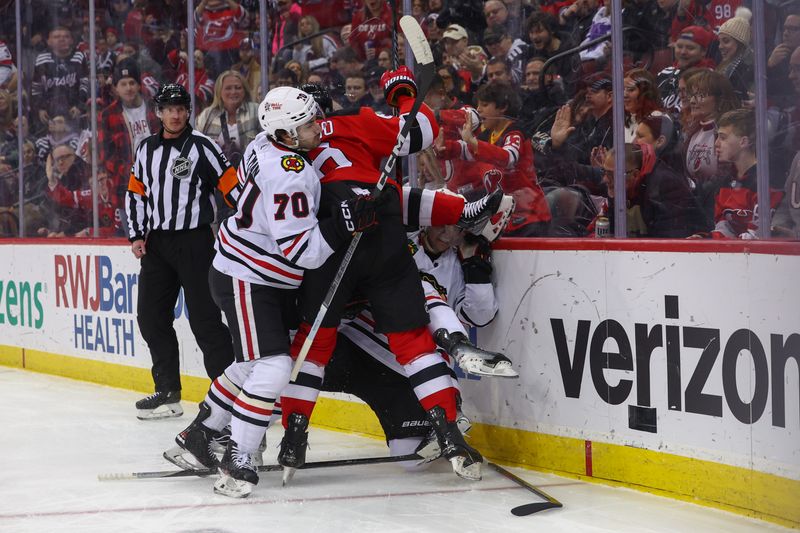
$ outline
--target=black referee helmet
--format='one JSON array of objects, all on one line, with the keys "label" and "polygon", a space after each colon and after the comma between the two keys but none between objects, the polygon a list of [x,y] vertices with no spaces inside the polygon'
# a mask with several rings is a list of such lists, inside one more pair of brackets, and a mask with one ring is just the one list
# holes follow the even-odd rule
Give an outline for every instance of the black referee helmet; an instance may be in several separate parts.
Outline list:
[{"label": "black referee helmet", "polygon": [[162,85],[154,98],[154,100],[159,110],[169,105],[179,105],[184,106],[187,110],[191,110],[191,99],[189,94],[185,88],[182,85],[173,83]]}]

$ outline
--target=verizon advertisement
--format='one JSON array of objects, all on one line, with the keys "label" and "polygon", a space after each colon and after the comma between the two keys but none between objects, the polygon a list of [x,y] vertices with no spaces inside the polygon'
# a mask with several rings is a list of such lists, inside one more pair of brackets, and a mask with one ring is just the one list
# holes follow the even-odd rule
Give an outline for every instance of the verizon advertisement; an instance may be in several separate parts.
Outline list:
[{"label": "verizon advertisement", "polygon": [[463,383],[467,411],[478,414],[478,421],[543,433],[655,450],[759,470],[800,480],[800,286],[791,281],[800,266],[800,257],[786,255],[538,250],[494,252],[501,312],[495,322],[478,333],[479,344],[506,352],[522,375],[518,381],[482,379]]}]

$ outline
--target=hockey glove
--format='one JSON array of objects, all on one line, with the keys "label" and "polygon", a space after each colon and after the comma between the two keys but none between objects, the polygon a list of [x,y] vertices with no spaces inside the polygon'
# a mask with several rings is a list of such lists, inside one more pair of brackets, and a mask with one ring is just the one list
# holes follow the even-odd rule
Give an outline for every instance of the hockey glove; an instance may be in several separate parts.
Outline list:
[{"label": "hockey glove", "polygon": [[351,240],[356,232],[371,231],[378,223],[376,212],[377,207],[375,199],[369,195],[358,195],[352,198],[342,201],[339,205],[333,208],[331,218],[320,221],[320,229],[324,238],[332,248],[336,249]]},{"label": "hockey glove", "polygon": [[398,98],[402,96],[409,96],[415,99],[417,92],[417,86],[412,72],[405,66],[400,66],[397,70],[384,72],[381,78],[380,82],[383,89],[386,103],[394,108],[399,106]]},{"label": "hockey glove", "polygon": [[491,258],[491,247],[489,243],[485,238],[467,233],[465,235],[464,242],[459,248],[459,254],[465,283],[474,283],[478,284],[491,283],[491,274],[493,270]]}]

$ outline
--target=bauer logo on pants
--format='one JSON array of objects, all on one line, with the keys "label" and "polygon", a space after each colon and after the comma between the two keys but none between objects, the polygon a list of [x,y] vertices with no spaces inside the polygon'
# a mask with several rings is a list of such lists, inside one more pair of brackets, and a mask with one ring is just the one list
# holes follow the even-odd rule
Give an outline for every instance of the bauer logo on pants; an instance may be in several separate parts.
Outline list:
[{"label": "bauer logo on pants", "polygon": [[177,157],[173,162],[171,170],[172,176],[177,179],[185,179],[189,176],[191,172],[191,168],[192,164],[190,159],[185,157]]}]

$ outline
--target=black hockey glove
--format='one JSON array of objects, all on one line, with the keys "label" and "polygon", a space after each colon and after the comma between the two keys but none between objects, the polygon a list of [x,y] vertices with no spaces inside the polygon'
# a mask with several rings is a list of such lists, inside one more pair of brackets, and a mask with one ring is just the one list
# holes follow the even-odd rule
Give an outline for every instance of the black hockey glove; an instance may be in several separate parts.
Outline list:
[{"label": "black hockey glove", "polygon": [[474,283],[478,284],[491,283],[491,276],[493,268],[491,257],[491,244],[483,237],[473,235],[466,232],[463,244],[459,248],[459,254],[464,278],[466,283]]},{"label": "black hockey glove", "polygon": [[342,201],[337,207],[333,208],[332,217],[320,222],[320,229],[325,239],[334,250],[350,240],[356,232],[363,232],[370,231],[376,227],[378,223],[376,212],[377,207],[375,199],[369,195],[358,195],[347,200]]}]

